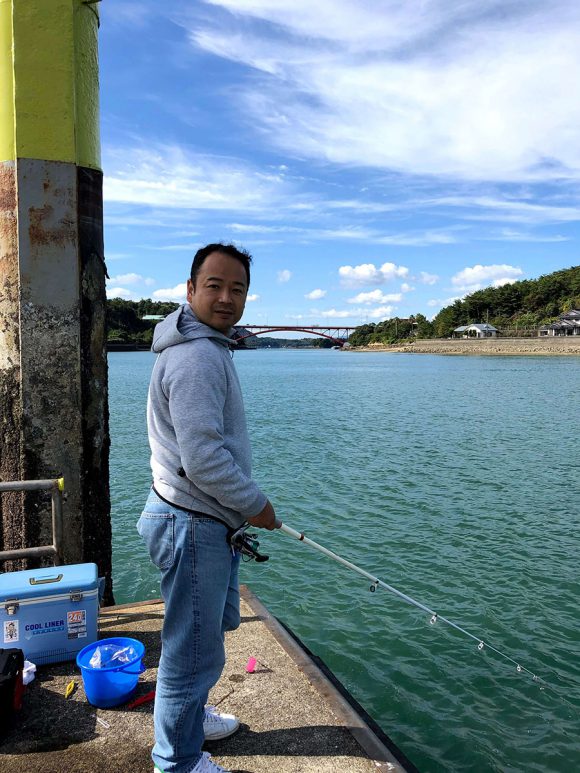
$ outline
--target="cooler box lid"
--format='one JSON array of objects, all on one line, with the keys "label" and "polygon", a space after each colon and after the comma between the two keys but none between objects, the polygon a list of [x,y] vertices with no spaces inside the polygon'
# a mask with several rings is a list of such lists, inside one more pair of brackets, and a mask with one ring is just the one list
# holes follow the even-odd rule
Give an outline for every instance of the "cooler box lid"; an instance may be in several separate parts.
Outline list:
[{"label": "cooler box lid", "polygon": [[98,584],[98,574],[97,565],[93,563],[52,567],[4,573],[0,574],[0,602],[8,599],[13,600],[38,599],[49,596],[56,596],[74,591],[94,591]]}]

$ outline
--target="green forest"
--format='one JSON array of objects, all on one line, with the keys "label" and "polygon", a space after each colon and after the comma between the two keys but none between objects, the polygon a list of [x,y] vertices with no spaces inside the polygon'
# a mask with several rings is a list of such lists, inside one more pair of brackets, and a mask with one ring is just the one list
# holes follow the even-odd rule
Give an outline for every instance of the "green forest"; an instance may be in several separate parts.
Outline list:
[{"label": "green forest", "polygon": [[420,338],[447,338],[457,326],[475,323],[488,322],[497,328],[502,336],[535,335],[540,326],[555,321],[559,315],[574,308],[580,308],[580,265],[545,275],[533,280],[523,280],[497,288],[491,287],[476,291],[440,310],[431,322],[423,314],[417,314],[406,319],[388,319],[376,324],[366,324],[357,328],[349,339],[350,345],[361,346],[376,343],[390,344]]}]

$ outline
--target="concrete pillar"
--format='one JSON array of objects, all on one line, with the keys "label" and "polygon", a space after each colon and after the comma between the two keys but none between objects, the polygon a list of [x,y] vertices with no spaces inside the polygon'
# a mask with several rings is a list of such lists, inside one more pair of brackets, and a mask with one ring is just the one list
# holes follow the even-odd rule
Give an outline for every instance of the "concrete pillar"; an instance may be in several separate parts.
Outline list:
[{"label": "concrete pillar", "polygon": [[[105,275],[102,223],[102,174],[100,166],[98,80],[98,4],[89,0],[0,0],[0,477],[3,481],[65,477],[64,530],[64,563],[95,561],[107,579],[107,600],[112,599],[110,506],[108,488],[108,454],[109,450],[105,316],[106,312]],[[40,494],[14,494],[1,497],[0,550],[50,543],[50,502]]]}]

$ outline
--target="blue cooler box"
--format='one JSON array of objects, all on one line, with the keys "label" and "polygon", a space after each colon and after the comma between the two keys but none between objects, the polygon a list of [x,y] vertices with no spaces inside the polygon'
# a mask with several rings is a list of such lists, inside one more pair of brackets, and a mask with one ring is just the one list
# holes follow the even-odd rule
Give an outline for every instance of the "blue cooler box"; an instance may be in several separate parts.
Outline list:
[{"label": "blue cooler box", "polygon": [[16,647],[22,649],[26,659],[38,665],[75,659],[78,652],[86,645],[97,640],[98,592],[97,564],[88,563],[75,565],[54,567],[0,574],[0,647]]}]

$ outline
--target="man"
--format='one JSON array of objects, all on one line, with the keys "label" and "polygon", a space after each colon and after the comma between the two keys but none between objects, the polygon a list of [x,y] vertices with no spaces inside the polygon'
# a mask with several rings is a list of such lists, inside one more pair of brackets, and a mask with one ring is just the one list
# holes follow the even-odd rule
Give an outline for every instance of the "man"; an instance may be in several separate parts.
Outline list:
[{"label": "man", "polygon": [[230,353],[231,329],[242,317],[250,281],[250,255],[230,245],[210,244],[196,253],[187,285],[187,302],[155,327],[153,350],[159,353],[152,375],[148,401],[148,430],[152,455],[153,487],[137,527],[147,545],[152,562],[161,570],[161,588],[165,610],[154,714],[155,744],[152,753],[156,773],[227,773],[200,750],[205,739],[224,738],[236,731],[240,723],[232,715],[221,715],[206,706],[208,694],[219,678],[225,661],[224,632],[239,627],[238,557],[227,542],[228,533],[248,521],[252,526],[273,529],[280,525],[270,502],[251,478],[251,455],[240,386]]}]

